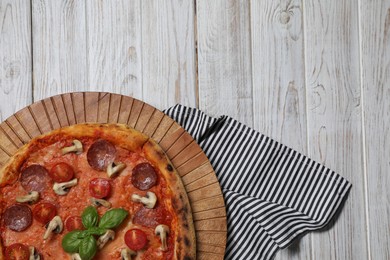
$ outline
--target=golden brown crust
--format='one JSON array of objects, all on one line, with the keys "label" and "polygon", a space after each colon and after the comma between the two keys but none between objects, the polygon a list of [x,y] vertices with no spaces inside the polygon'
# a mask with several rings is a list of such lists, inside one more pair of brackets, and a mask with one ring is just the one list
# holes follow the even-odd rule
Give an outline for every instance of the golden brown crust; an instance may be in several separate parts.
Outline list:
[{"label": "golden brown crust", "polygon": [[179,175],[172,165],[165,153],[157,143],[150,139],[144,144],[143,149],[148,160],[159,169],[164,176],[169,185],[174,192],[172,202],[171,200],[172,206],[177,214],[178,220],[178,224],[175,228],[180,235],[176,237],[175,253],[176,259],[196,259],[196,245],[195,230],[193,224],[192,213],[191,209],[184,185],[183,184]]},{"label": "golden brown crust", "polygon": [[[143,151],[146,157],[163,175],[172,191],[172,198],[171,205],[177,214],[177,223],[174,225],[176,237],[175,250],[175,259],[196,259],[196,241],[191,209],[187,195],[183,184],[179,175],[160,146],[154,141],[140,132],[122,124],[79,124],[58,129],[44,135],[35,138],[16,152],[3,167],[0,172],[0,187],[12,182],[16,181],[19,175],[19,170],[21,166],[31,153],[58,140],[50,137],[61,136],[70,136],[76,139],[84,137],[96,137],[103,138],[125,149],[132,151]],[[0,259],[2,252],[2,243],[0,243]],[[42,140],[46,141],[42,145]]]}]

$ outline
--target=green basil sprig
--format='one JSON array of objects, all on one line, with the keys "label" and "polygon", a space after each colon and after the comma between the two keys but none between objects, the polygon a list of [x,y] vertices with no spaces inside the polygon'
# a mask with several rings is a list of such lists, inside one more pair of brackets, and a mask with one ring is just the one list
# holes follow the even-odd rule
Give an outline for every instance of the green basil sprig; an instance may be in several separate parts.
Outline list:
[{"label": "green basil sprig", "polygon": [[97,251],[97,244],[95,236],[100,236],[106,233],[107,229],[112,229],[118,227],[123,221],[127,217],[128,213],[126,210],[118,208],[107,211],[102,217],[100,221],[96,208],[90,206],[83,210],[82,217],[82,222],[86,230],[75,230],[68,233],[63,237],[62,242],[62,246],[64,250],[69,253],[79,253],[80,257],[84,260],[89,260],[93,258]]},{"label": "green basil sprig", "polygon": [[115,228],[121,224],[123,220],[127,217],[128,213],[126,210],[119,208],[115,208],[117,209],[112,209],[106,212],[101,219],[99,223],[99,227],[105,229],[111,229]]},{"label": "green basil sprig", "polygon": [[79,230],[75,230],[66,234],[63,238],[62,242],[62,246],[65,251],[69,253],[78,253],[79,249],[79,246],[82,240],[80,237],[81,233],[81,231]]},{"label": "green basil sprig", "polygon": [[82,214],[82,222],[85,228],[89,229],[90,228],[97,226],[99,220],[99,216],[96,208],[92,206],[87,206],[89,207],[85,208]]},{"label": "green basil sprig", "polygon": [[79,247],[79,254],[82,260],[83,259],[92,259],[95,254],[96,254],[97,248],[97,243],[95,238],[91,235],[88,236],[81,240]]}]

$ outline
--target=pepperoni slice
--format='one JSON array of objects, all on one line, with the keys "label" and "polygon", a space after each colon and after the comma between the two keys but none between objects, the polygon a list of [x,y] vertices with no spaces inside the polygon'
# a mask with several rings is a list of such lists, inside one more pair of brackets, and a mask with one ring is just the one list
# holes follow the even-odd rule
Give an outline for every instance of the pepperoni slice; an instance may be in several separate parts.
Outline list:
[{"label": "pepperoni slice", "polygon": [[156,217],[155,211],[153,209],[149,209],[142,207],[144,208],[142,208],[134,214],[133,221],[134,224],[137,224],[148,227],[156,227],[159,223]]},{"label": "pepperoni slice", "polygon": [[170,220],[168,219],[170,218],[163,210],[159,209],[150,209],[143,207],[135,213],[133,217],[133,223],[147,227],[155,228],[157,225],[162,224],[169,224]]},{"label": "pepperoni slice", "polygon": [[30,208],[26,205],[24,204],[15,204],[5,209],[3,216],[4,222],[4,223],[7,227],[14,231],[22,231],[28,228],[32,223],[32,212]]},{"label": "pepperoni slice", "polygon": [[87,155],[87,159],[90,166],[94,169],[100,171],[105,171],[109,163],[111,163],[114,161],[116,153],[116,149],[114,145],[106,140],[100,139],[92,144],[88,150]]},{"label": "pepperoni slice", "polygon": [[29,249],[26,245],[19,243],[14,243],[6,248],[5,253],[5,255],[6,259],[11,260],[29,260],[30,258],[30,254]]},{"label": "pepperoni slice", "polygon": [[141,190],[147,190],[156,185],[157,183],[157,175],[152,165],[148,163],[143,163],[139,164],[133,169],[132,174],[131,181],[133,185],[137,188]]},{"label": "pepperoni slice", "polygon": [[43,166],[35,164],[36,165],[31,165],[27,167],[22,171],[20,179],[21,184],[23,188],[27,191],[34,191],[41,192],[43,191],[49,186],[48,181],[48,172]]}]

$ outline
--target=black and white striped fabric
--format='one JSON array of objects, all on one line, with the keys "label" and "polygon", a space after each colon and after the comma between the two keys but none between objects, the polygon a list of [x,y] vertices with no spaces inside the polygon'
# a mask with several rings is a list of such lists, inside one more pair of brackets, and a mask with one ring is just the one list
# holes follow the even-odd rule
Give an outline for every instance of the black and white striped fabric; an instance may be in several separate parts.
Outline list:
[{"label": "black and white striped fabric", "polygon": [[224,195],[227,210],[228,236],[225,259],[273,259],[278,250],[289,246],[295,238],[307,232],[321,228],[328,223],[347,195],[351,185],[347,180],[324,166],[293,150],[265,136],[230,117],[223,116],[217,119],[208,116],[199,110],[177,105],[164,111],[192,135],[207,155],[216,173]]}]

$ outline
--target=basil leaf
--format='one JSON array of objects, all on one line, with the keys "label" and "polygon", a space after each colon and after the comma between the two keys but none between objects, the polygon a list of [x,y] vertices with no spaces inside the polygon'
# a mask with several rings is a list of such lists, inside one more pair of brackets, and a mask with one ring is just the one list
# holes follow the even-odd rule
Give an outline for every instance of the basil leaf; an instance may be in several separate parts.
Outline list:
[{"label": "basil leaf", "polygon": [[82,214],[82,222],[85,228],[89,228],[97,226],[99,220],[99,216],[97,211],[95,207],[91,206],[87,206],[89,207],[85,208]]},{"label": "basil leaf", "polygon": [[112,229],[120,225],[125,218],[127,217],[128,213],[127,211],[123,209],[118,208],[116,209],[112,209],[106,212],[102,217],[100,221],[99,226],[101,228],[108,229]]},{"label": "basil leaf", "polygon": [[89,232],[88,230],[81,230],[78,236],[79,239],[83,239],[91,234]]},{"label": "basil leaf", "polygon": [[93,258],[97,251],[97,243],[95,238],[91,235],[86,237],[81,241],[81,242],[79,246],[79,254],[82,260],[89,260]]},{"label": "basil leaf", "polygon": [[96,235],[100,236],[104,234],[105,234],[106,230],[105,228],[93,227],[89,229],[88,228],[88,233],[91,235]]},{"label": "basil leaf", "polygon": [[72,231],[68,233],[63,237],[62,242],[62,246],[64,250],[65,251],[69,253],[76,253],[80,250],[79,249],[80,242],[83,240],[79,239],[79,235],[81,234],[81,231],[77,230],[76,231]]}]

